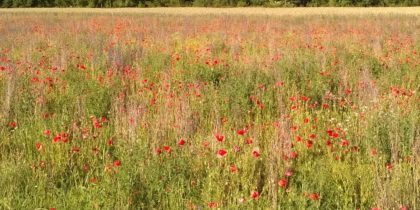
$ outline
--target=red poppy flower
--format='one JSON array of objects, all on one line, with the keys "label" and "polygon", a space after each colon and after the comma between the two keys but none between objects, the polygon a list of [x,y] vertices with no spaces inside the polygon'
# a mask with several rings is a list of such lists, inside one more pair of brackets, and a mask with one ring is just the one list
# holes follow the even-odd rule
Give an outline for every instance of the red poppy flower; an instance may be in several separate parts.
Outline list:
[{"label": "red poppy flower", "polygon": [[333,145],[333,143],[329,140],[327,140],[326,144],[328,147],[332,147]]},{"label": "red poppy flower", "polygon": [[121,166],[121,160],[117,160],[116,161],[115,160],[113,164],[116,168],[117,167]]},{"label": "red poppy flower", "polygon": [[224,135],[216,134],[215,137],[218,142],[223,142],[225,138],[225,136]]},{"label": "red poppy flower", "polygon": [[261,109],[264,109],[265,106],[264,105],[261,101],[257,99],[256,102],[257,106]]},{"label": "red poppy flower", "polygon": [[408,207],[404,205],[401,205],[399,209],[402,210],[408,210]]},{"label": "red poppy flower", "polygon": [[62,140],[61,139],[62,137],[60,135],[56,135],[53,139],[53,143],[57,143]]},{"label": "red poppy flower", "polygon": [[278,183],[280,187],[285,188],[286,187],[288,183],[287,179],[283,178],[281,179],[280,179]]},{"label": "red poppy flower", "polygon": [[209,208],[216,208],[217,207],[217,203],[215,202],[209,202],[208,205]]},{"label": "red poppy flower", "polygon": [[292,153],[291,151],[290,158],[294,159],[298,157],[298,153],[294,151]]},{"label": "red poppy flower", "polygon": [[334,138],[338,138],[339,136],[339,134],[330,129],[329,129],[326,131],[329,136],[329,137]]},{"label": "red poppy flower", "polygon": [[37,142],[36,144],[36,148],[39,152],[42,148],[42,144],[39,142]]},{"label": "red poppy flower", "polygon": [[253,157],[257,158],[260,157],[260,152],[257,150],[253,150],[252,153]]},{"label": "red poppy flower", "polygon": [[225,149],[221,149],[217,152],[217,156],[220,158],[225,157],[227,155],[227,151]]},{"label": "red poppy flower", "polygon": [[293,172],[289,170],[288,169],[285,173],[285,176],[288,177],[292,176],[293,174]]},{"label": "red poppy flower", "polygon": [[236,173],[238,170],[236,166],[237,165],[232,164],[231,166],[230,164],[230,170],[232,173]]},{"label": "red poppy flower", "polygon": [[301,100],[302,100],[306,102],[310,100],[311,99],[305,96],[301,96]]},{"label": "red poppy flower", "polygon": [[49,130],[44,130],[43,134],[44,132],[44,135],[49,136],[51,135],[51,131]]},{"label": "red poppy flower", "polygon": [[311,193],[309,196],[310,199],[314,201],[318,200],[319,198],[319,194],[315,193]]},{"label": "red poppy flower", "polygon": [[306,143],[307,148],[310,149],[313,147],[313,141],[309,140],[307,140]]},{"label": "red poppy flower", "polygon": [[64,143],[68,143],[68,137],[66,136],[62,136],[62,142]]},{"label": "red poppy flower", "polygon": [[277,81],[275,84],[275,86],[279,87],[284,86],[284,82],[282,81]]},{"label": "red poppy flower", "polygon": [[389,171],[391,171],[393,167],[394,166],[390,163],[387,163],[386,165],[386,169]]},{"label": "red poppy flower", "polygon": [[373,148],[372,150],[371,148],[371,155],[373,156],[377,155],[377,150]]},{"label": "red poppy flower", "polygon": [[401,205],[400,208],[400,210],[408,210],[408,207],[403,205]]},{"label": "red poppy flower", "polygon": [[99,123],[101,122],[97,119],[95,117],[93,120],[93,124],[96,129],[100,128],[103,126]]},{"label": "red poppy flower", "polygon": [[186,141],[182,138],[178,141],[178,145],[182,146],[185,145]]},{"label": "red poppy flower", "polygon": [[9,126],[12,128],[16,128],[17,127],[17,123],[14,121],[13,121],[9,123]]},{"label": "red poppy flower", "polygon": [[243,129],[237,130],[237,134],[241,136],[245,135],[247,133],[247,129],[245,128]]},{"label": "red poppy flower", "polygon": [[171,147],[169,146],[163,146],[164,151],[168,153],[172,152],[171,151]]},{"label": "red poppy flower", "polygon": [[79,68],[81,70],[85,70],[86,68],[87,67],[83,64],[77,64],[77,68]]},{"label": "red poppy flower", "polygon": [[113,145],[113,140],[110,138],[107,142],[108,145],[111,146]]},{"label": "red poppy flower", "polygon": [[348,87],[345,91],[346,96],[347,95],[350,95],[352,92],[353,91],[349,88]]},{"label": "red poppy flower", "polygon": [[257,200],[259,197],[259,193],[257,191],[253,191],[251,194],[252,199]]},{"label": "red poppy flower", "polygon": [[156,148],[155,151],[155,153],[159,155],[159,154],[163,153],[162,152],[161,148]]},{"label": "red poppy flower", "polygon": [[349,144],[350,143],[346,140],[344,138],[341,142],[341,146],[343,147],[347,147]]}]

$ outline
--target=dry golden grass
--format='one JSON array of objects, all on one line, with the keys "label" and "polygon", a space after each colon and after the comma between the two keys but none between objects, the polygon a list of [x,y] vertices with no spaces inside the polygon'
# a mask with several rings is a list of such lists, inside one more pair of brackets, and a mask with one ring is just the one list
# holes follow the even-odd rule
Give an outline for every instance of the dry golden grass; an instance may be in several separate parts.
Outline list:
[{"label": "dry golden grass", "polygon": [[187,8],[116,8],[110,9],[88,8],[24,8],[4,9],[0,9],[0,13],[9,13],[7,12],[16,13],[26,12],[69,13],[106,13],[113,14],[117,13],[138,14],[157,14],[180,15],[227,15],[225,14],[234,15],[258,15],[281,16],[295,16],[318,15],[388,15],[392,14],[399,15],[413,15],[417,16],[420,15],[420,7],[396,7],[356,8],[345,8],[329,7],[307,8],[193,8],[189,7]]}]

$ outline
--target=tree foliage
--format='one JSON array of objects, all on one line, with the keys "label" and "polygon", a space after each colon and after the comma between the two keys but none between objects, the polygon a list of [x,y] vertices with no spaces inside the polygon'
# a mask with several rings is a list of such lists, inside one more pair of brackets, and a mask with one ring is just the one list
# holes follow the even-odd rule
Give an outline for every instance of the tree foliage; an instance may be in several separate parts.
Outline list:
[{"label": "tree foliage", "polygon": [[365,7],[370,6],[420,6],[420,0],[0,0],[0,7],[95,7],[99,8],[120,7],[160,7],[183,6],[215,7],[234,7],[255,6],[278,7],[291,7],[314,6],[361,6]]}]

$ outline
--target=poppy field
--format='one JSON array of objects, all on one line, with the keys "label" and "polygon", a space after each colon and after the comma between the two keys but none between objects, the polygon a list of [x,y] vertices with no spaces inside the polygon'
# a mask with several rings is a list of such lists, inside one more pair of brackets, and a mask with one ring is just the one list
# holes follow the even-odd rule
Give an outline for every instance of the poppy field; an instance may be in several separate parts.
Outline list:
[{"label": "poppy field", "polygon": [[163,14],[0,12],[0,209],[292,209],[328,209],[411,210],[420,209],[420,42],[420,13],[414,14],[380,14],[290,15],[284,16],[211,14],[195,15]]}]

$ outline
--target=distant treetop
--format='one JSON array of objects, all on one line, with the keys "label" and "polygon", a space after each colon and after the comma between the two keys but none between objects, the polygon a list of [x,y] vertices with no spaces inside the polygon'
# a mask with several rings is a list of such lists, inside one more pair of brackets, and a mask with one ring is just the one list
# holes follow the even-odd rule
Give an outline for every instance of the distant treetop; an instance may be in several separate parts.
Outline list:
[{"label": "distant treetop", "polygon": [[174,7],[185,6],[208,7],[242,7],[253,6],[276,7],[307,7],[330,6],[360,6],[364,7],[371,6],[420,6],[420,0],[0,0],[0,7],[10,8],[11,7],[84,7],[101,8],[124,7]]}]

